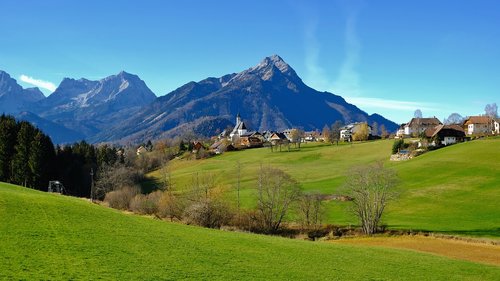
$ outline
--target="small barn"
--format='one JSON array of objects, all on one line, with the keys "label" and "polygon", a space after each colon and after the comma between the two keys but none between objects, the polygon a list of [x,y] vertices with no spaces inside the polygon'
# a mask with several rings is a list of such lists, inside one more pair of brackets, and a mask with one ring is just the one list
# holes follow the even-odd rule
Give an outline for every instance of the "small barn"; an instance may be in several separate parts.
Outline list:
[{"label": "small barn", "polygon": [[53,181],[49,181],[48,192],[54,193],[58,193],[63,194],[65,189],[64,188],[63,184],[59,181],[55,180]]}]

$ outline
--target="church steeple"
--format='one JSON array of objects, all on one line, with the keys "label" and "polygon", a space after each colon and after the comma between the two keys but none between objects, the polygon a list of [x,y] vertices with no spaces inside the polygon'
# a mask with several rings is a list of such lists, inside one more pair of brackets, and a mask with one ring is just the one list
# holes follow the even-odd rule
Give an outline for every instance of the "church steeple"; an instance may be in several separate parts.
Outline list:
[{"label": "church steeple", "polygon": [[236,127],[239,123],[240,125],[241,119],[240,114],[239,111],[236,117]]}]

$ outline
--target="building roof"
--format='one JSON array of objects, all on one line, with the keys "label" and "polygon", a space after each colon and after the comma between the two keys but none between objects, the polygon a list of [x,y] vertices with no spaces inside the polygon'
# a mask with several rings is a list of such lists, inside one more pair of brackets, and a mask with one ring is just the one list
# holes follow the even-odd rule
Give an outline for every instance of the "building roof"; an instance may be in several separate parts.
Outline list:
[{"label": "building roof", "polygon": [[442,123],[435,117],[431,117],[433,118],[412,118],[410,122],[409,121],[408,126],[412,127],[413,126],[433,126],[442,125]]},{"label": "building roof", "polygon": [[247,132],[240,135],[240,137],[246,137],[255,136],[257,132],[253,131],[249,132]]},{"label": "building roof", "polygon": [[216,149],[222,145],[224,143],[222,142],[224,141],[220,140],[218,141],[217,141],[210,146],[210,149]]},{"label": "building roof", "polygon": [[277,133],[273,133],[271,136],[271,139],[275,140],[276,139],[286,140],[287,138],[285,134],[279,132],[275,132]]},{"label": "building roof", "polygon": [[492,118],[489,116],[471,116],[467,118],[464,123],[465,125],[472,124],[488,124],[492,122]]},{"label": "building roof", "polygon": [[432,128],[430,128],[426,129],[425,134],[426,137],[431,138],[441,133],[441,134],[445,133],[444,134],[452,136],[464,137],[465,136],[465,132],[463,128],[461,126],[457,125],[439,125]]}]

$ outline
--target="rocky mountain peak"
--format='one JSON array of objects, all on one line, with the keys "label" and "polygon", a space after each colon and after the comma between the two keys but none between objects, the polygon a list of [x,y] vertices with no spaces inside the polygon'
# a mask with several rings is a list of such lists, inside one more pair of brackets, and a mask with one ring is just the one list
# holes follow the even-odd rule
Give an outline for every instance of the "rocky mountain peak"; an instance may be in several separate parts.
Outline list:
[{"label": "rocky mountain peak", "polygon": [[24,92],[27,98],[28,99],[33,102],[41,100],[45,98],[45,96],[38,87],[30,87],[32,88],[28,88],[24,89]]},{"label": "rocky mountain peak", "polygon": [[0,70],[0,113],[16,113],[23,108],[33,103],[41,100],[45,98],[42,92],[37,88],[33,88],[23,89],[23,87],[17,83],[17,81],[13,78],[6,72]]},{"label": "rocky mountain peak", "polygon": [[234,77],[232,82],[245,83],[253,83],[257,80],[268,81],[282,85],[287,85],[288,88],[293,89],[301,88],[305,86],[300,78],[289,64],[287,64],[279,55],[273,55],[263,59],[258,65],[239,73]]},{"label": "rocky mountain peak", "polygon": [[282,73],[286,73],[293,69],[279,56],[275,54],[271,56],[264,58],[257,66],[258,69],[268,68],[273,66],[277,68]]},{"label": "rocky mountain peak", "polygon": [[0,95],[2,95],[8,92],[18,92],[22,91],[22,87],[21,86],[17,84],[16,80],[11,77],[8,73],[1,70],[0,71]]}]

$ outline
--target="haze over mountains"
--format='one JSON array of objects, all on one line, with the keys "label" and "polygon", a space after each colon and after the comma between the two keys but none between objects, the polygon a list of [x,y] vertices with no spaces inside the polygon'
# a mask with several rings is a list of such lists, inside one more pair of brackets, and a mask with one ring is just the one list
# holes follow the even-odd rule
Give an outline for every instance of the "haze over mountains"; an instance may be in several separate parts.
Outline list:
[{"label": "haze over mountains", "polygon": [[[233,124],[235,116],[238,112],[252,130],[282,130],[293,127],[300,127],[306,130],[322,129],[325,124],[329,125],[339,119],[344,123],[359,121],[376,122],[380,125],[384,124],[389,131],[395,131],[398,125],[377,114],[369,115],[355,106],[346,102],[342,97],[326,92],[319,92],[305,85],[293,69],[280,56],[274,55],[266,58],[257,65],[239,73],[228,74],[219,78],[210,78],[197,82],[190,82],[168,94],[157,98],[154,94],[138,76],[124,72],[96,81],[65,78],[54,92],[46,99],[38,89],[23,89],[6,73],[0,71],[0,110],[31,122],[50,135],[55,143],[63,143],[77,141],[83,138],[91,142],[142,142],[148,139],[177,136],[189,132],[206,136],[211,136]],[[11,96],[23,98],[12,99]]]}]

